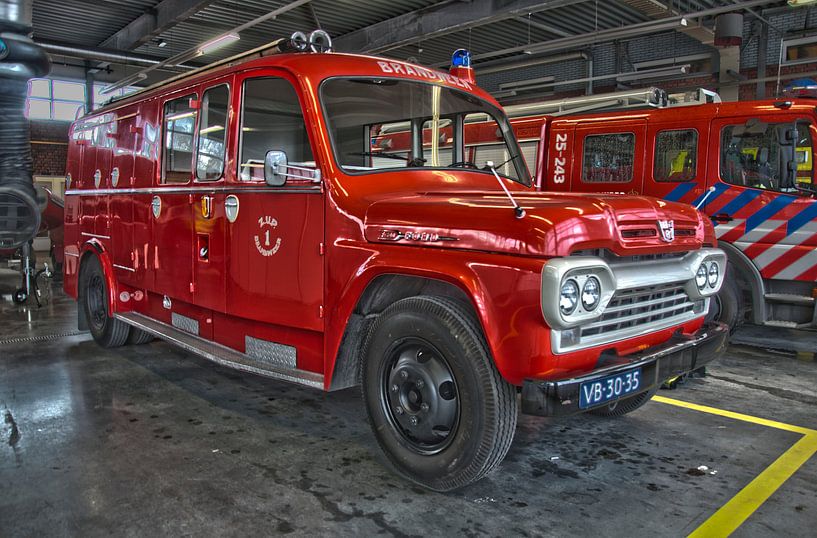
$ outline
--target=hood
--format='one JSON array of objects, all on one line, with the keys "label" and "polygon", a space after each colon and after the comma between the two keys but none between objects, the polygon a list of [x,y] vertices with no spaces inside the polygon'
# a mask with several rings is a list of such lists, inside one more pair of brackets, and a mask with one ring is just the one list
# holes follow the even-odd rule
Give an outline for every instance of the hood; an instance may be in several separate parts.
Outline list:
[{"label": "hood", "polygon": [[620,256],[689,251],[700,248],[706,242],[714,245],[714,235],[707,229],[704,218],[691,206],[640,196],[564,194],[536,192],[517,193],[514,198],[526,211],[524,218],[516,218],[510,200],[501,192],[448,191],[422,193],[379,200],[369,206],[365,219],[365,233],[367,240],[374,242],[433,245],[448,248],[477,250],[540,257],[566,256],[578,251],[594,249],[607,249]]}]

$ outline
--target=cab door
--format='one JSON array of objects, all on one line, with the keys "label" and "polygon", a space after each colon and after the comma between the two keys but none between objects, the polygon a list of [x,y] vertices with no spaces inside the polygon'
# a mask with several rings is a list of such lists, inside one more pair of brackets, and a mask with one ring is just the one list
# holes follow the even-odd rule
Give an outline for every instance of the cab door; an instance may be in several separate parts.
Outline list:
[{"label": "cab door", "polygon": [[229,153],[227,149],[236,137],[231,127],[235,119],[232,106],[232,75],[208,83],[201,88],[201,99],[196,140],[196,155],[194,173],[193,204],[191,205],[194,249],[192,272],[194,301],[197,306],[224,312],[226,303],[225,273],[226,269],[226,241],[227,223],[225,218],[224,205],[226,196],[225,185],[228,177],[234,177],[233,166],[227,166]]},{"label": "cab door", "polygon": [[191,206],[196,202],[192,191],[194,140],[198,110],[197,93],[188,90],[176,93],[162,102],[162,144],[159,182],[151,198],[151,215],[153,219],[153,228],[155,289],[161,294],[177,300],[193,302],[193,262],[194,248],[192,214]]},{"label": "cab door", "polygon": [[680,127],[679,122],[669,123],[652,123],[648,126],[644,186],[642,194],[674,201],[689,203],[695,205],[699,204],[710,186],[706,172],[707,162],[707,147],[709,136],[707,121],[686,122]]},{"label": "cab door", "polygon": [[575,130],[575,145],[576,157],[573,162],[573,172],[571,176],[571,192],[611,192],[637,194],[641,192],[643,182],[646,127],[646,120],[628,120],[619,122],[606,122],[602,125],[579,123]]},{"label": "cab door", "polygon": [[[286,343],[299,330],[323,331],[322,307],[324,284],[324,269],[322,253],[324,237],[324,197],[321,183],[307,170],[316,168],[314,152],[303,113],[303,100],[294,80],[280,71],[265,69],[236,77],[236,90],[241,92],[240,135],[237,151],[237,176],[225,201],[228,245],[226,279],[227,312],[233,316],[276,326],[274,339]],[[288,177],[285,186],[269,187],[264,180],[264,158],[269,151],[285,152],[289,167],[289,172],[293,177]],[[235,346],[244,347],[243,335],[231,335],[237,339]],[[297,365],[302,368],[300,354]]]}]

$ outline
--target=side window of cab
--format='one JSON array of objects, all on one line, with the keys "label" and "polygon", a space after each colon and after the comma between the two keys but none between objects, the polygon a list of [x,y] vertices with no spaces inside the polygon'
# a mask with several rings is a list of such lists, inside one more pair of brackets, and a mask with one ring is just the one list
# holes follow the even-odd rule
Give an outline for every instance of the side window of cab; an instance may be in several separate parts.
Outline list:
[{"label": "side window of cab", "polygon": [[267,152],[274,151],[285,153],[289,165],[315,167],[314,159],[301,106],[295,89],[288,80],[277,77],[259,77],[245,80],[242,87],[241,126],[239,154],[239,178],[243,181],[264,181],[264,163]]},{"label": "side window of cab", "polygon": [[190,182],[192,176],[194,132],[197,113],[195,106],[196,94],[191,94],[165,102],[163,110],[163,135],[162,182],[166,184],[177,184]]}]

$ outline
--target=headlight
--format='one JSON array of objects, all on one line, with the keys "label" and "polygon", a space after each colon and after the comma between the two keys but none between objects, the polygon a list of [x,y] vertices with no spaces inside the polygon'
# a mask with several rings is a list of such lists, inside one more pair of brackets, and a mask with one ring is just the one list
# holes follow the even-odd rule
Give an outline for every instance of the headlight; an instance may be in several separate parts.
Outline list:
[{"label": "headlight", "polygon": [[706,287],[708,278],[708,273],[706,263],[702,263],[699,267],[696,274],[695,278],[696,284],[699,290],[702,290]]},{"label": "headlight", "polygon": [[560,311],[563,315],[570,315],[575,311],[578,304],[579,289],[577,284],[574,280],[570,279],[564,282],[561,288],[559,305]]},{"label": "headlight", "polygon": [[708,274],[708,284],[711,288],[715,287],[718,281],[719,275],[719,269],[717,263],[713,262],[709,267]]},{"label": "headlight", "polygon": [[589,312],[594,310],[599,305],[601,294],[601,286],[599,280],[595,277],[590,276],[586,281],[583,287],[581,299],[583,308]]}]

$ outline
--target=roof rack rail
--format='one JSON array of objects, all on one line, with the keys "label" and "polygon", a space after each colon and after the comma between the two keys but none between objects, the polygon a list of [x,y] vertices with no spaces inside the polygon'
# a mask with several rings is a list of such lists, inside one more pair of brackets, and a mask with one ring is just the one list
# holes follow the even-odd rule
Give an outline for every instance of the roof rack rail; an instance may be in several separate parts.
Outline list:
[{"label": "roof rack rail", "polygon": [[537,115],[544,115],[557,116],[604,110],[616,110],[636,108],[663,108],[721,102],[721,98],[716,92],[702,88],[691,91],[669,94],[656,86],[642,89],[567,98],[558,100],[505,106],[504,109],[509,117],[514,118]]},{"label": "roof rack rail", "polygon": [[289,38],[280,38],[255,48],[177,75],[153,84],[137,91],[121,96],[115,97],[105,103],[102,108],[114,103],[145,93],[162,86],[185,79],[193,77],[226,65],[234,65],[267,56],[290,52],[333,52],[332,40],[328,33],[323,30],[317,29],[308,34],[298,31],[294,32]]}]

